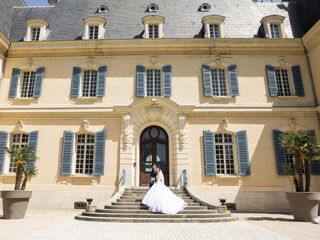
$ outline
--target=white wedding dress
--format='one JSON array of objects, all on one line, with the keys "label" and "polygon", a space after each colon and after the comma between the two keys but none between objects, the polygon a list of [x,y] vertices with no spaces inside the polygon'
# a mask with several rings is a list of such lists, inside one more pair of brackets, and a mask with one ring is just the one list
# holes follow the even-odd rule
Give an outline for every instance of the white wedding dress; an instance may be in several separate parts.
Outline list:
[{"label": "white wedding dress", "polygon": [[156,177],[156,181],[146,194],[143,199],[142,202],[144,205],[148,206],[151,211],[154,212],[158,212],[166,214],[175,214],[184,209],[187,205],[185,201],[174,194],[164,183],[164,177],[162,171],[160,171]]}]

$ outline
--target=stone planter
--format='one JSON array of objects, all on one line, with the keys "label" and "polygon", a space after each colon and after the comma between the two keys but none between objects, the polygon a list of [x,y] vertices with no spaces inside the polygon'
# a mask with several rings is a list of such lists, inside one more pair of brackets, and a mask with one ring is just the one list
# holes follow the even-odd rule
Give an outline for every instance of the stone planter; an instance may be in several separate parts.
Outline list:
[{"label": "stone planter", "polygon": [[318,207],[320,199],[320,192],[286,192],[286,197],[289,202],[294,218],[297,221],[302,221],[311,222],[313,218],[317,218],[318,214]]},{"label": "stone planter", "polygon": [[25,217],[25,215],[29,201],[32,195],[32,191],[1,191],[1,197],[3,201],[3,215],[4,219],[21,219]]}]

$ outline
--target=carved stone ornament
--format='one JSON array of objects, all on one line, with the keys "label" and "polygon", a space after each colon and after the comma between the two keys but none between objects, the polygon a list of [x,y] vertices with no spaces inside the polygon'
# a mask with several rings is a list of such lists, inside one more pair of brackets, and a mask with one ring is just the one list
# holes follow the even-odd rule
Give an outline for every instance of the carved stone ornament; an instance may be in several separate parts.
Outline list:
[{"label": "carved stone ornament", "polygon": [[281,66],[285,64],[285,60],[284,56],[279,56],[278,61]]},{"label": "carved stone ornament", "polygon": [[153,100],[153,103],[145,108],[146,109],[146,113],[148,113],[150,118],[152,119],[152,120],[157,118],[161,113],[162,115],[163,109],[164,111],[163,107],[159,106],[156,102],[157,101]]},{"label": "carved stone ornament", "polygon": [[223,131],[226,131],[228,126],[228,122],[227,119],[223,119],[220,123],[219,125],[219,129]]},{"label": "carved stone ornament", "polygon": [[34,60],[32,59],[28,59],[27,67],[28,66],[30,68],[33,66]]},{"label": "carved stone ornament", "polygon": [[81,129],[85,131],[88,131],[89,127],[89,121],[87,120],[83,120],[82,124],[81,125]]},{"label": "carved stone ornament", "polygon": [[92,66],[94,63],[94,61],[93,57],[88,57],[87,62],[88,66]]},{"label": "carved stone ornament", "polygon": [[291,130],[295,130],[297,125],[295,119],[289,119],[289,129]]},{"label": "carved stone ornament", "polygon": [[158,62],[158,58],[156,56],[152,56],[150,59],[150,63],[155,64]]},{"label": "carved stone ornament", "polygon": [[23,127],[23,122],[19,120],[19,121],[16,122],[16,125],[14,129],[16,130],[14,131],[21,131]]},{"label": "carved stone ornament", "polygon": [[131,115],[129,113],[125,113],[123,117],[123,120],[125,125],[129,125],[129,124],[131,120]]},{"label": "carved stone ornament", "polygon": [[215,64],[219,66],[221,65],[221,56],[220,55],[216,55],[215,58]]},{"label": "carved stone ornament", "polygon": [[181,113],[179,116],[179,122],[180,126],[182,126],[186,125],[187,117],[185,113]]}]

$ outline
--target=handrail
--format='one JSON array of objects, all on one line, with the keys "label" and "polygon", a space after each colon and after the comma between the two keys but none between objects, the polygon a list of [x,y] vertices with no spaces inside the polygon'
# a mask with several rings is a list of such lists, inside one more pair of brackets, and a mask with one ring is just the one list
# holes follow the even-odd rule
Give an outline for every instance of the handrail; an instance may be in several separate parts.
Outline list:
[{"label": "handrail", "polygon": [[120,181],[121,186],[125,186],[126,184],[126,170],[124,169],[122,169],[122,173],[119,183]]},{"label": "handrail", "polygon": [[177,188],[180,182],[180,184],[183,188],[184,187],[188,186],[188,178],[187,171],[185,168],[181,173],[179,177],[177,182],[176,187]]}]

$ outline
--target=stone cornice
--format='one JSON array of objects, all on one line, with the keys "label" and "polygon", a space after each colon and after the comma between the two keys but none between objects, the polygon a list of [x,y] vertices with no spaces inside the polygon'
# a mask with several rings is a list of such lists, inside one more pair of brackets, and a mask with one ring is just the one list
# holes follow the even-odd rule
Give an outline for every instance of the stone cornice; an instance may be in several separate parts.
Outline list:
[{"label": "stone cornice", "polygon": [[310,52],[318,46],[320,45],[320,19],[303,37],[302,39],[304,44],[309,52]]},{"label": "stone cornice", "polygon": [[15,42],[11,44],[8,54],[9,58],[40,57],[90,56],[150,55],[202,55],[225,54],[244,54],[281,55],[304,55],[304,49],[300,39],[290,39],[286,38],[282,39],[247,39],[221,38],[219,39],[138,39],[104,40],[87,40],[65,41],[24,42]]},{"label": "stone cornice", "polygon": [[10,42],[8,38],[1,32],[0,33],[0,56],[4,57],[4,56],[9,48],[10,44]]}]

